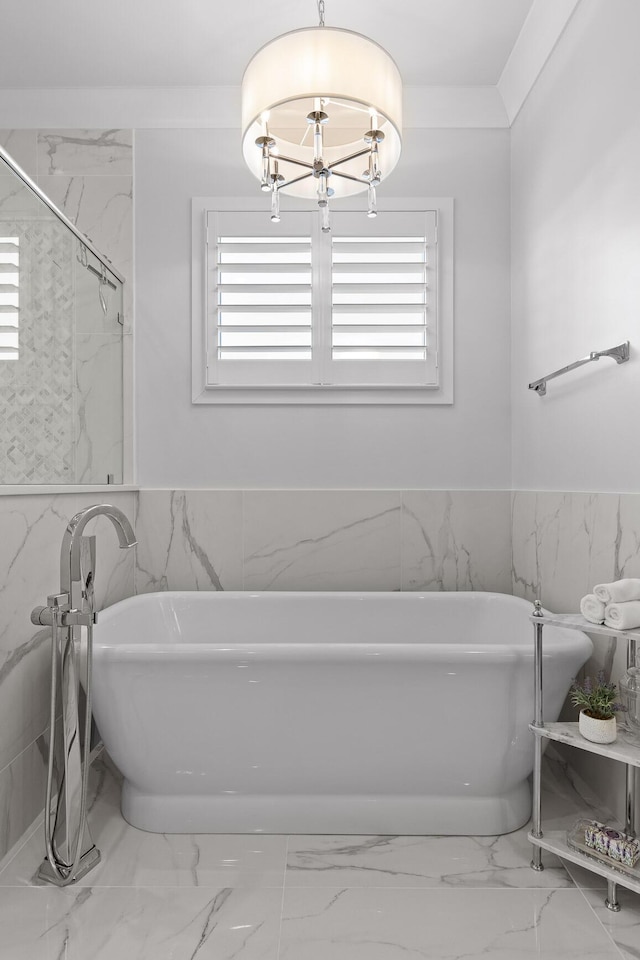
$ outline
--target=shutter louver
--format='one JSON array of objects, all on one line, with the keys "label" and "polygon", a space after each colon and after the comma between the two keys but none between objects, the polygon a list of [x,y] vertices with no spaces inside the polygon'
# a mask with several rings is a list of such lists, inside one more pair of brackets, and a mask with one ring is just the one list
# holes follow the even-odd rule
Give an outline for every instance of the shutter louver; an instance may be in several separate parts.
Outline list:
[{"label": "shutter louver", "polygon": [[0,360],[19,360],[19,237],[0,237]]}]

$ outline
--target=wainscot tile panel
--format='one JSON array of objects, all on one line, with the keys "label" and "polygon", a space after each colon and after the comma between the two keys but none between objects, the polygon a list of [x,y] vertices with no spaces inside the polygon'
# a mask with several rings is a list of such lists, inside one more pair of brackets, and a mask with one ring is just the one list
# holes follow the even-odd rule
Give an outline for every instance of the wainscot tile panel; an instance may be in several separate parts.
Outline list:
[{"label": "wainscot tile panel", "polygon": [[46,782],[48,739],[46,733],[37,738],[22,751],[10,764],[0,770],[0,850],[3,856],[14,846],[39,815],[43,807]]},{"label": "wainscot tile panel", "polygon": [[47,596],[59,589],[59,561],[60,545],[66,524],[74,512],[75,500],[71,495],[54,496],[0,497],[0,519],[3,535],[0,542],[0,768],[4,767],[32,742],[46,727],[48,716],[49,658],[46,654],[46,635],[31,624],[30,613],[34,606],[46,603]]},{"label": "wainscot tile panel", "polygon": [[[605,493],[563,493],[522,491],[512,493],[512,509],[513,593],[531,600],[538,598],[547,609],[558,613],[578,611],[581,597],[592,591],[595,584],[627,577],[640,577],[640,495]],[[577,770],[620,818],[624,814],[624,791],[621,766],[579,751],[567,751],[567,757]],[[627,645],[618,639],[592,635],[595,653],[582,672],[593,675],[601,669],[612,681],[617,681],[626,669]],[[566,706],[563,718],[570,720],[576,719],[576,710]]]},{"label": "wainscot tile panel", "polygon": [[247,491],[244,495],[244,580],[246,589],[265,590],[400,590],[400,522],[401,496],[399,491],[279,491]]},{"label": "wainscot tile panel", "polygon": [[510,558],[510,495],[508,491],[406,491],[402,496],[402,590],[481,590],[511,593]]},{"label": "wainscot tile panel", "polygon": [[[0,832],[0,860],[6,852],[5,839],[10,836],[9,848],[42,808],[43,786],[32,786],[39,769],[36,760],[38,739],[47,728],[49,713],[50,652],[48,631],[36,629],[29,620],[32,607],[46,603],[47,596],[59,590],[61,542],[67,523],[78,510],[107,499],[104,494],[69,494],[55,496],[39,495],[0,497],[0,526],[3,535],[0,541],[0,772],[0,808],[3,817],[11,817],[11,825]],[[120,551],[115,533],[107,519],[99,518],[86,527],[86,534],[98,533],[96,598],[99,609],[134,593],[134,551]],[[133,520],[136,494],[115,492],[107,497]],[[8,789],[11,793],[11,803],[4,807]],[[16,834],[18,821],[22,826]]]},{"label": "wainscot tile panel", "polygon": [[[3,128],[0,132],[0,144],[15,162],[34,180],[37,174],[37,134],[35,130],[25,130],[17,129],[9,130]],[[5,169],[3,164],[0,169]]]},{"label": "wainscot tile panel", "polygon": [[38,133],[38,174],[73,175],[133,175],[132,131],[123,129],[91,130],[82,129],[78,130],[65,129],[46,130],[40,129]]},{"label": "wainscot tile panel", "polygon": [[[640,577],[640,495],[604,493],[558,493],[525,491],[512,493],[513,593],[531,600],[539,598],[546,608],[558,613],[578,611],[581,597],[592,591],[595,584],[625,577]],[[585,669],[588,673],[601,668],[616,679],[626,667],[626,646],[615,639],[596,637],[594,657]]]},{"label": "wainscot tile panel", "polygon": [[136,523],[136,531],[139,541],[137,551],[136,592],[143,593],[161,590],[242,590],[242,493],[238,491],[196,491],[145,490],[140,492]]}]

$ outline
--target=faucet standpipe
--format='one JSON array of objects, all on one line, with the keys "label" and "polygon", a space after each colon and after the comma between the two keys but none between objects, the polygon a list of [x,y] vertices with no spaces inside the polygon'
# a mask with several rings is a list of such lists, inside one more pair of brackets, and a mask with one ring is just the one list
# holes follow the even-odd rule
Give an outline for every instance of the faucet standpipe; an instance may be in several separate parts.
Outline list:
[{"label": "faucet standpipe", "polygon": [[[122,549],[136,544],[134,532],[126,516],[117,508],[108,504],[100,504],[85,509],[74,516],[67,526],[62,541],[60,569],[61,573],[60,593],[48,596],[47,605],[34,608],[31,614],[32,624],[51,627],[51,677],[49,750],[45,802],[45,832],[46,858],[38,874],[40,879],[62,886],[75,882],[100,861],[100,854],[91,838],[86,818],[88,780],[91,746],[91,694],[93,627],[97,620],[94,603],[95,557],[95,536],[83,536],[85,525],[96,516],[105,516],[114,524]],[[59,750],[64,767],[54,779],[54,760]],[[80,686],[84,687],[85,703],[82,719],[79,711]],[[86,652],[85,663],[80,651],[82,643]],[[55,788],[59,794],[54,804]]]}]

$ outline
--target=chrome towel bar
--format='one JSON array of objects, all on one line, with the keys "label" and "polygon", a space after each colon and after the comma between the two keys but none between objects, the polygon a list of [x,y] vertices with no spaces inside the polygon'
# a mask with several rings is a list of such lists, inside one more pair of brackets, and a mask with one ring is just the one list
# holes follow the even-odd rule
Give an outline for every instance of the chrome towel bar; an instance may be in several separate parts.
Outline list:
[{"label": "chrome towel bar", "polygon": [[528,384],[530,390],[534,390],[540,396],[546,395],[546,387],[547,381],[551,380],[592,361],[598,360],[602,357],[610,357],[619,364],[629,360],[629,340],[622,343],[609,349],[597,352],[593,351],[588,356],[561,368],[548,375]]}]

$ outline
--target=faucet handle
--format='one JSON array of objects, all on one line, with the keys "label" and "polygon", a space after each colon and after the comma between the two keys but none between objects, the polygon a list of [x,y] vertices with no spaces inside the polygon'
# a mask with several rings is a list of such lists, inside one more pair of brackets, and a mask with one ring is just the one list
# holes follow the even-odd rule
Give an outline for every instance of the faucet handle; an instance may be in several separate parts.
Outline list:
[{"label": "faucet handle", "polygon": [[33,624],[41,626],[51,626],[54,621],[54,614],[56,615],[60,624],[61,624],[65,613],[69,610],[69,595],[65,593],[49,596],[47,606],[38,606],[32,610],[30,619]]}]

